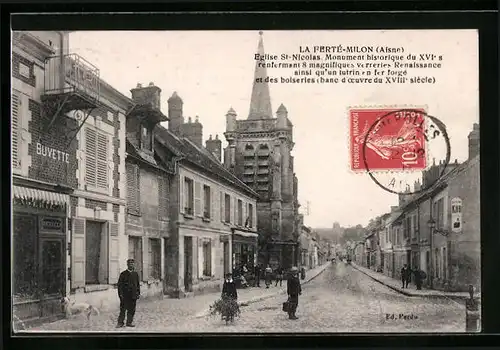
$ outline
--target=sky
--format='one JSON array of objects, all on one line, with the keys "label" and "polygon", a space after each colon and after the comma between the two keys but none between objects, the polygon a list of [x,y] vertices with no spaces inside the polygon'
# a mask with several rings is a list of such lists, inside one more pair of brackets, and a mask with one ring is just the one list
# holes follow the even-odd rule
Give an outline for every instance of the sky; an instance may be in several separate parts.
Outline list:
[{"label": "sky", "polygon": [[[390,206],[397,205],[397,195],[385,191],[374,183],[366,173],[355,174],[350,171],[348,108],[354,106],[426,105],[429,114],[436,116],[446,125],[451,145],[451,160],[465,161],[468,153],[467,137],[474,123],[479,123],[478,80],[478,51],[477,32],[472,30],[419,31],[264,31],[263,37],[266,54],[299,54],[300,46],[367,45],[387,45],[404,48],[404,53],[431,53],[443,55],[442,69],[420,69],[422,76],[431,75],[436,78],[435,84],[285,84],[279,83],[269,84],[273,111],[283,102],[294,127],[294,167],[298,180],[298,194],[301,210],[305,214],[305,225],[313,227],[331,227],[335,221],[345,227],[368,223],[370,219],[390,211]],[[231,106],[242,120],[248,117],[255,64],[254,56],[260,35],[257,31],[138,31],[74,32],[70,34],[70,52],[79,54],[99,68],[101,78],[126,96],[131,97],[130,90],[140,83],[144,86],[152,82],[162,89],[162,110],[167,115],[167,100],[175,90],[184,101],[183,112],[185,118],[198,116],[203,126],[204,140],[217,134],[224,140],[225,115]],[[268,75],[274,77],[292,77],[293,69],[268,68]],[[304,210],[309,202],[309,213]]]}]

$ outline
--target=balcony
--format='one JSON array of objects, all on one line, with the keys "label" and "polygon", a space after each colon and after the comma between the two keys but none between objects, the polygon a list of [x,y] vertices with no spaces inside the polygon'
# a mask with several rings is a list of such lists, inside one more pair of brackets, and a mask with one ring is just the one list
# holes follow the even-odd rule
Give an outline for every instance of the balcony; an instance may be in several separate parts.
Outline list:
[{"label": "balcony", "polygon": [[47,59],[45,63],[44,91],[41,97],[44,107],[45,117],[49,119],[55,119],[58,115],[65,114],[71,111],[80,110],[91,110],[95,108],[99,105],[100,93],[100,70],[88,62],[77,54],[68,54],[63,56],[54,56]]}]

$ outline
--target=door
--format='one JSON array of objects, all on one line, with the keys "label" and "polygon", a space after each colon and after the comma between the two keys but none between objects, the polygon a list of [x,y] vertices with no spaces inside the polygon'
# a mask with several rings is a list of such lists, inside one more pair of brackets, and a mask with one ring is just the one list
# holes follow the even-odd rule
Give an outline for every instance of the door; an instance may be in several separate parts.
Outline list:
[{"label": "door", "polygon": [[413,263],[411,257],[412,259],[411,252],[412,251],[407,251],[406,254],[406,259],[408,260],[406,260],[409,267],[410,267],[414,266],[412,265]]},{"label": "door", "polygon": [[230,261],[229,242],[224,242],[223,247],[224,265],[224,275],[225,275],[230,272]]},{"label": "door", "polygon": [[430,274],[431,270],[430,263],[430,253],[428,250],[426,253],[426,268],[427,280],[426,278],[427,285],[430,285],[430,278],[431,278]]},{"label": "door", "polygon": [[39,242],[39,272],[40,290],[41,294],[40,299],[40,317],[49,317],[63,313],[60,302],[61,296],[65,295],[65,237],[60,237],[41,236]]},{"label": "door", "polygon": [[85,278],[86,284],[99,284],[99,267],[101,255],[101,239],[102,223],[98,222],[92,221],[87,220],[86,225],[86,240],[85,244],[86,248],[86,257]]},{"label": "door", "polygon": [[184,236],[184,283],[185,291],[187,292],[191,292],[192,290],[192,254],[193,248],[192,241],[192,237]]}]

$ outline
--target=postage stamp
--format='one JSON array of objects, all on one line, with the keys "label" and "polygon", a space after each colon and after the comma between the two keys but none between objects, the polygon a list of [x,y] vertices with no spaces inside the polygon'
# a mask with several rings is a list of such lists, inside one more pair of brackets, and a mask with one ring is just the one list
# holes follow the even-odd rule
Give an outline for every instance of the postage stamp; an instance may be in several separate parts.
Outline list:
[{"label": "postage stamp", "polygon": [[381,108],[349,109],[350,152],[351,166],[352,171],[403,170],[423,170],[427,165],[426,158],[426,143],[428,139],[426,135],[426,111],[422,108],[411,109],[407,108]]}]

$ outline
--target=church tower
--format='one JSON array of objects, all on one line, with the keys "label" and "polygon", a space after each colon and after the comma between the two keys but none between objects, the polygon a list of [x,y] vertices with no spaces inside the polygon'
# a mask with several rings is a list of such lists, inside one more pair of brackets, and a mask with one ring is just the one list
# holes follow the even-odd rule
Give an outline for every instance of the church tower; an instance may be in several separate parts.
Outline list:
[{"label": "church tower", "polygon": [[[226,130],[225,135],[228,145],[224,150],[224,165],[246,184],[255,190],[259,195],[257,206],[257,220],[259,236],[259,260],[262,264],[281,265],[286,268],[296,265],[298,256],[297,245],[299,232],[298,223],[297,179],[293,170],[293,158],[291,154],[293,147],[293,126],[288,117],[288,112],[283,103],[278,107],[275,118],[272,110],[269,85],[267,81],[267,65],[265,61],[257,60],[255,64],[253,84],[248,118],[238,120],[236,111],[230,108],[226,115]],[[260,31],[257,53],[263,57],[264,53],[263,35]]]}]

